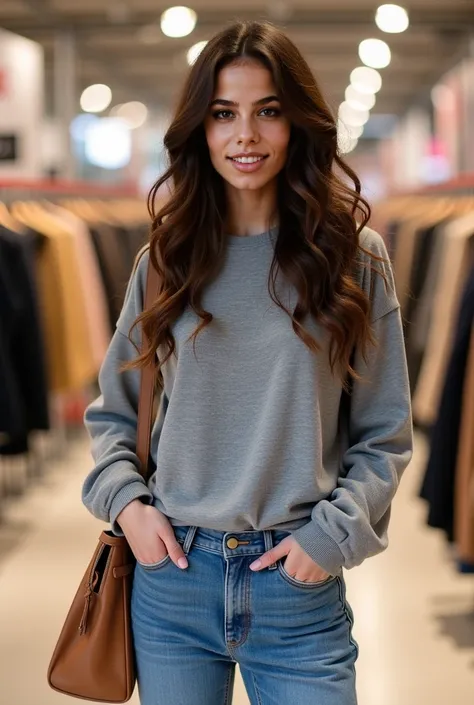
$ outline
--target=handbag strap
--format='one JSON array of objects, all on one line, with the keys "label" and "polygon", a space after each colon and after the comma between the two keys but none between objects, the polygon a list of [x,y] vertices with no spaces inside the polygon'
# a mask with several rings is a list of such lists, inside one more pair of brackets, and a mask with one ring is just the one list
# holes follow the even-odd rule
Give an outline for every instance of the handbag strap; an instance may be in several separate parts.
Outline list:
[{"label": "handbag strap", "polygon": [[[149,460],[153,405],[156,380],[156,359],[154,359],[141,370],[140,387],[138,409],[137,437],[136,452],[140,462],[140,472],[147,483],[149,476]],[[151,258],[149,258],[144,306],[144,310],[150,309],[157,297],[159,289],[159,274],[153,266]],[[142,350],[144,350],[146,340],[144,332],[142,335]]]}]

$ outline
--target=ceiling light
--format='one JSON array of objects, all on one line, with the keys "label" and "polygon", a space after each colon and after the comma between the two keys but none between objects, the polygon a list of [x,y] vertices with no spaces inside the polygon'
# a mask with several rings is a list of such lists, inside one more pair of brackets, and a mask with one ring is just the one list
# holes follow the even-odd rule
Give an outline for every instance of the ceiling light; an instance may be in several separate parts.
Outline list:
[{"label": "ceiling light", "polygon": [[339,116],[340,120],[348,126],[359,127],[365,125],[369,118],[369,111],[365,110],[361,110],[355,109],[345,101],[339,106]]},{"label": "ceiling light", "polygon": [[382,76],[374,69],[366,67],[358,67],[352,71],[350,76],[351,84],[359,93],[373,94],[378,92],[381,88],[382,84]]},{"label": "ceiling light", "polygon": [[364,126],[354,126],[348,125],[338,118],[337,124],[337,128],[338,140],[358,139],[364,131]]},{"label": "ceiling light", "polygon": [[358,91],[352,84],[345,90],[345,98],[347,102],[357,109],[362,110],[370,110],[374,107],[376,100],[374,93],[365,93]]},{"label": "ceiling light", "polygon": [[358,142],[358,136],[350,133],[345,125],[339,121],[340,128],[338,130],[337,139],[338,149],[341,154],[346,154],[350,153],[354,149]]},{"label": "ceiling light", "polygon": [[94,84],[85,89],[82,94],[80,100],[81,109],[86,112],[97,113],[101,112],[109,106],[112,100],[112,91],[106,84]]},{"label": "ceiling light", "polygon": [[360,58],[365,65],[372,68],[379,69],[387,67],[390,63],[391,59],[391,54],[390,49],[387,43],[378,39],[368,39],[361,42],[359,46],[359,54]]},{"label": "ceiling light", "polygon": [[163,33],[169,37],[176,38],[188,36],[195,28],[197,20],[197,14],[192,9],[182,6],[178,6],[167,9],[161,16],[161,28]]},{"label": "ceiling light", "polygon": [[100,119],[97,115],[95,115],[88,113],[81,113],[72,120],[70,124],[70,134],[73,139],[77,141],[84,141],[87,130],[92,123]]},{"label": "ceiling light", "polygon": [[125,167],[130,161],[132,152],[130,131],[124,121],[117,118],[108,118],[102,118],[91,124],[86,134],[85,141],[85,152],[87,160],[92,164],[107,169],[117,169]]},{"label": "ceiling light", "polygon": [[355,138],[351,138],[351,139],[340,146],[339,150],[341,154],[346,155],[350,153],[355,149],[358,144],[358,139]]},{"label": "ceiling light", "polygon": [[377,11],[375,21],[378,27],[383,31],[389,33],[400,33],[406,31],[409,25],[409,19],[407,11],[403,7],[392,4],[386,4],[379,7]]},{"label": "ceiling light", "polygon": [[187,55],[187,60],[189,65],[192,66],[206,45],[208,41],[202,41],[195,44],[188,50]]},{"label": "ceiling light", "polygon": [[116,106],[111,113],[114,116],[120,118],[125,121],[129,129],[136,129],[142,126],[146,122],[148,115],[148,109],[143,103],[136,101],[132,101],[127,103]]}]

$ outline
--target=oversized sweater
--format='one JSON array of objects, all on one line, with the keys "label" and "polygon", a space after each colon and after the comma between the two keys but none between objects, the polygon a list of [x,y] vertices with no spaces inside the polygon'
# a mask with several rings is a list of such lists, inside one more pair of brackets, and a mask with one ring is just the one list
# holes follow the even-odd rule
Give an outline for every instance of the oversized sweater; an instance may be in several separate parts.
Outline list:
[{"label": "oversized sweater", "polygon": [[[123,309],[99,376],[101,396],[86,409],[85,423],[91,438],[95,465],[83,485],[83,503],[97,517],[112,524],[113,532],[121,534],[116,519],[127,504],[138,498],[155,506],[175,525],[191,525],[223,531],[287,529],[318,565],[335,576],[386,549],[391,503],[412,453],[412,424],[408,377],[400,313],[390,263],[374,263],[385,274],[387,281],[370,269],[370,258],[362,252],[357,270],[360,285],[371,297],[371,323],[378,346],[370,347],[367,365],[357,349],[353,364],[363,379],[354,383],[350,398],[343,394],[341,380],[332,374],[329,363],[329,333],[310,315],[303,323],[321,345],[319,354],[312,353],[292,329],[291,318],[272,301],[268,288],[268,277],[278,231],[274,230],[256,236],[227,236],[226,257],[218,274],[203,292],[203,307],[214,315],[213,321],[197,335],[194,353],[191,335],[200,319],[189,306],[171,326],[176,342],[176,352],[163,367],[164,386],[152,432],[151,455],[156,469],[147,486],[137,471],[139,464],[135,451],[140,371],[119,372],[121,364],[137,355],[128,335],[134,320],[142,312],[149,254],[143,254],[130,280]],[[387,253],[381,236],[366,227],[361,236],[362,247],[387,259]],[[278,272],[277,287],[279,298],[292,312],[297,302],[297,290]],[[133,338],[139,344],[141,331],[134,329]]]}]

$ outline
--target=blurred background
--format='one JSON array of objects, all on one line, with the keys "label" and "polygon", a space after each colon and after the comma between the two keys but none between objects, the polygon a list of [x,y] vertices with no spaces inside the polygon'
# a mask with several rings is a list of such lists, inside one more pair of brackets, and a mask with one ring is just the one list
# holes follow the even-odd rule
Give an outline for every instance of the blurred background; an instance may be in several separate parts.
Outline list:
[{"label": "blurred background", "polygon": [[[283,27],[308,60],[339,123],[339,149],[361,178],[363,192],[373,206],[373,225],[384,237],[392,259],[403,318],[416,432],[415,454],[394,502],[389,550],[346,574],[349,598],[355,613],[354,635],[359,644],[358,685],[360,705],[468,705],[474,695],[474,0],[409,0],[399,7],[366,0],[193,0],[191,7],[175,7],[152,0],[0,0],[0,680],[4,705],[58,705],[68,700],[47,688],[46,670],[64,618],[101,528],[80,504],[80,487],[92,463],[81,420],[85,406],[96,393],[97,374],[118,316],[136,252],[148,238],[147,192],[166,167],[163,139],[177,95],[189,68],[208,39],[233,19],[268,19]],[[249,705],[240,679],[236,683],[235,705]]]}]

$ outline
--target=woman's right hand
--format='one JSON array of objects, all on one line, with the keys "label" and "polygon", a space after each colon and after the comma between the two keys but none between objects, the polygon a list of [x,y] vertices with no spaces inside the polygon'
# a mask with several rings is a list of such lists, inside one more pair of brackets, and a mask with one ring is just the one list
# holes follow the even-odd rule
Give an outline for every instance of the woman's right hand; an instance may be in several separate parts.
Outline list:
[{"label": "woman's right hand", "polygon": [[180,544],[176,539],[172,526],[166,516],[153,506],[147,505],[137,499],[128,504],[117,517],[117,521],[124,533],[134,555],[138,562],[147,565],[158,563],[168,555],[179,568],[184,569],[188,567],[188,562]]}]

